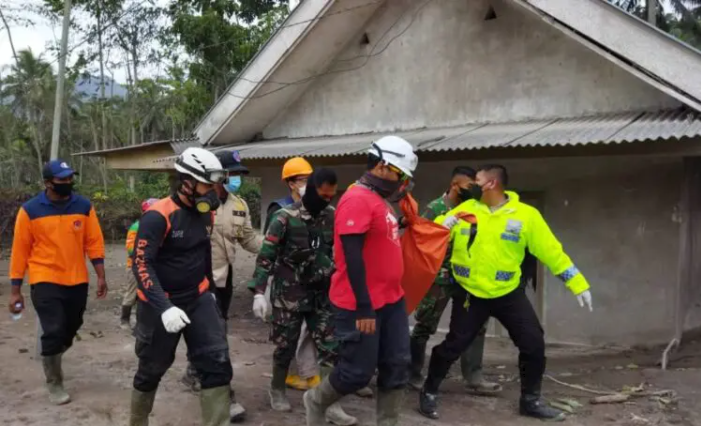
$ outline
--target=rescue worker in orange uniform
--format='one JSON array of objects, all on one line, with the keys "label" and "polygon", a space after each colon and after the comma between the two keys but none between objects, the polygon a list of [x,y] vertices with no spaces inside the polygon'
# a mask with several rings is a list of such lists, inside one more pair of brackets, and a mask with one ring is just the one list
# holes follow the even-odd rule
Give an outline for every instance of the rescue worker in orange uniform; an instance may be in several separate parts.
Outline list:
[{"label": "rescue worker in orange uniform", "polygon": [[74,170],[63,160],[52,160],[43,167],[44,191],[24,204],[19,210],[16,221],[10,266],[10,277],[12,285],[9,308],[14,315],[24,310],[24,300],[21,289],[25,274],[28,270],[31,298],[43,331],[41,338],[41,353],[50,403],[58,405],[69,403],[71,399],[63,386],[62,355],[71,347],[73,340],[82,324],[88,296],[88,285],[89,279],[85,261],[86,256],[90,259],[97,275],[97,297],[102,300],[107,294],[107,287],[104,264],[105,250],[102,232],[94,209],[89,200],[73,192]]}]

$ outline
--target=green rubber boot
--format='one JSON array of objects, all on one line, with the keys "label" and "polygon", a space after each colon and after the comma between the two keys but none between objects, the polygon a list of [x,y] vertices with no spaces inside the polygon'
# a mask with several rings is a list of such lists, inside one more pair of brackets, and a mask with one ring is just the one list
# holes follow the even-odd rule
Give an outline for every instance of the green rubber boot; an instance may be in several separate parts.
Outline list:
[{"label": "green rubber boot", "polygon": [[289,412],[292,410],[291,405],[286,395],[285,388],[285,382],[287,375],[287,369],[274,365],[273,366],[273,371],[269,393],[270,403],[272,410],[280,412]]},{"label": "green rubber boot", "polygon": [[328,408],[343,397],[335,390],[331,384],[327,376],[322,380],[321,384],[314,388],[305,392],[303,399],[306,412],[306,422],[307,426],[325,426],[326,418],[326,412]]},{"label": "green rubber boot", "polygon": [[404,397],[405,392],[404,389],[393,389],[395,390],[381,391],[383,390],[378,391],[376,412],[377,422],[377,426],[399,426],[399,414]]},{"label": "green rubber boot", "polygon": [[43,356],[43,366],[46,378],[46,384],[49,395],[50,402],[55,405],[63,405],[69,403],[71,400],[70,396],[65,390],[63,386],[63,378],[61,362],[62,358],[62,354],[47,356]]},{"label": "green rubber boot", "polygon": [[149,416],[152,411],[156,393],[156,390],[149,392],[141,392],[133,388],[131,399],[131,409],[129,426],[148,426],[149,422]]},{"label": "green rubber boot", "polygon": [[202,420],[202,426],[229,426],[230,422],[230,415],[229,413],[231,401],[229,384],[214,388],[200,390],[200,400]]}]

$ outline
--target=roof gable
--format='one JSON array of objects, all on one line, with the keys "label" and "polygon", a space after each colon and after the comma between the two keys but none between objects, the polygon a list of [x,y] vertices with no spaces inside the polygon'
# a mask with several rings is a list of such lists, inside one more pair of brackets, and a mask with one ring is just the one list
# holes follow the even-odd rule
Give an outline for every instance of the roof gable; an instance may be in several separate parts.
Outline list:
[{"label": "roof gable", "polygon": [[[368,2],[364,0],[304,0],[291,15],[283,26],[272,38],[197,127],[196,134],[203,143],[216,145],[252,141],[283,111],[299,98],[309,85],[325,72],[346,45],[361,36],[360,30],[383,2],[382,11],[400,0]],[[583,0],[575,2],[563,2],[559,0],[493,0],[496,7],[517,5],[527,11],[542,17],[544,21],[634,76],[694,109],[701,110],[701,80],[690,82],[692,75],[701,75],[701,56],[698,52],[601,0]],[[663,60],[657,54],[659,50],[664,51]],[[633,38],[635,43],[626,45]]]}]

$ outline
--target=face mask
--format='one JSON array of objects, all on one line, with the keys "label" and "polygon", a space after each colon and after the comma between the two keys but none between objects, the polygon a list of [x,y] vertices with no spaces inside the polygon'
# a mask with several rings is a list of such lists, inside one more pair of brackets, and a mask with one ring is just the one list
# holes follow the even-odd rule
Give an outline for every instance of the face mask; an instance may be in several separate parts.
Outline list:
[{"label": "face mask", "polygon": [[306,192],[306,186],[302,186],[297,188],[298,195],[302,198],[305,196]]},{"label": "face mask", "polygon": [[220,201],[217,195],[215,190],[213,189],[202,195],[198,194],[194,195],[194,204],[198,212],[205,214],[215,210],[221,205]]},{"label": "face mask", "polygon": [[458,197],[461,201],[462,202],[464,202],[473,198],[472,192],[470,187],[466,188],[459,188]]},{"label": "face mask", "polygon": [[396,203],[400,201],[404,198],[413,190],[414,184],[414,180],[409,180],[404,184],[393,194],[388,197],[387,200],[392,203]]},{"label": "face mask", "polygon": [[361,178],[361,183],[365,184],[369,186],[383,198],[388,198],[394,194],[401,188],[402,182],[400,181],[392,181],[380,178],[368,172]]},{"label": "face mask", "polygon": [[224,185],[225,190],[229,193],[230,193],[234,194],[238,192],[242,184],[242,181],[241,176],[230,176],[227,180],[227,181]]},{"label": "face mask", "polygon": [[472,197],[476,200],[481,200],[483,193],[483,188],[479,185],[475,183],[469,187],[469,191]]},{"label": "face mask", "polygon": [[302,197],[302,202],[304,206],[309,212],[313,217],[318,216],[320,212],[326,208],[329,204],[329,202],[321,197],[318,193],[316,187],[312,184],[310,180],[307,186],[302,188],[304,193]]},{"label": "face mask", "polygon": [[53,191],[58,195],[62,197],[66,197],[71,195],[73,191],[74,185],[74,183],[53,183]]}]

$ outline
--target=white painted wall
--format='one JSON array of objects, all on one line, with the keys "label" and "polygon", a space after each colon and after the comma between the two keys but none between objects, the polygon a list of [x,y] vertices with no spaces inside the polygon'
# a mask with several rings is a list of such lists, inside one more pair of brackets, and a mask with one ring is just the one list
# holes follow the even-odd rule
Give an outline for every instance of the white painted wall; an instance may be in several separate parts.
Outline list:
[{"label": "white painted wall", "polygon": [[[572,259],[589,280],[592,287],[595,309],[593,315],[579,308],[574,296],[548,271],[545,278],[546,308],[545,327],[548,341],[587,344],[645,345],[664,343],[672,336],[674,300],[679,240],[678,207],[681,179],[681,159],[642,157],[597,157],[593,158],[559,158],[524,160],[487,160],[480,163],[500,162],[509,168],[513,187],[521,191],[534,191],[542,195],[544,216]],[[451,169],[461,163],[472,164],[469,152],[456,153],[456,162],[420,163],[416,176],[415,195],[422,205],[439,196],[447,185]],[[263,209],[271,200],[285,195],[285,187],[279,182],[279,168],[253,169],[254,175],[263,177]],[[333,167],[339,174],[341,188],[345,188],[363,172],[363,166]],[[687,322],[687,329],[701,326],[701,319],[697,314],[693,323]],[[447,314],[443,325],[447,329]]]},{"label": "white painted wall", "polygon": [[[351,41],[326,75],[317,79],[303,95],[272,122],[263,133],[265,138],[314,136],[415,129],[425,127],[449,126],[475,122],[493,122],[675,107],[678,102],[644,83],[571,39],[528,12],[505,0],[428,0],[388,0],[370,21],[366,29],[370,45],[360,45],[362,32]],[[488,3],[495,4],[497,20],[484,21]]]}]

